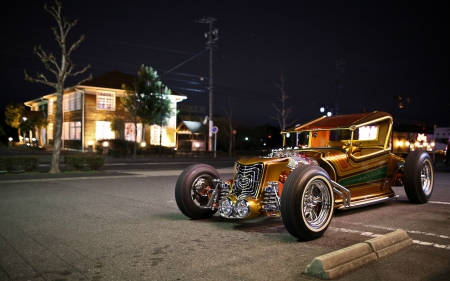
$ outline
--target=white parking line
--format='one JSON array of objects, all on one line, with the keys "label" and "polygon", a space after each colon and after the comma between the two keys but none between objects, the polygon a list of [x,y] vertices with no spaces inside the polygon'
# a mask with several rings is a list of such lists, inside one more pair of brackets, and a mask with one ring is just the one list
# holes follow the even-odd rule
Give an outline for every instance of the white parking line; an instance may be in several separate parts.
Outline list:
[{"label": "white parking line", "polygon": [[[422,235],[431,236],[444,239],[450,239],[450,236],[434,234],[435,233],[430,233],[426,232],[409,230],[394,228],[371,225],[353,224],[355,225],[380,229],[391,231],[400,230],[402,230],[408,233],[418,234]],[[330,229],[331,229],[342,232],[349,233],[353,233],[369,237],[377,237],[383,235],[365,231],[361,231],[344,228],[340,228],[330,227]],[[413,240],[414,243],[419,245],[437,247],[435,248],[450,250],[450,245],[446,245],[438,244],[431,242],[427,242],[419,240]]]},{"label": "white parking line", "polygon": [[446,202],[434,201],[428,201],[428,203],[439,204],[450,205],[450,202]]}]

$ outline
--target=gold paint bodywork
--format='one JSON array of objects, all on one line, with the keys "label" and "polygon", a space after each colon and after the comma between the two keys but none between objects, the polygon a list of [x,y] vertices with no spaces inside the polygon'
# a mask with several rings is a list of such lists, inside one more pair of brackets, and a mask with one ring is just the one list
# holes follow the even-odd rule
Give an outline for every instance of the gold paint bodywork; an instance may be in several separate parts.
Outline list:
[{"label": "gold paint bodywork", "polygon": [[[309,141],[307,147],[296,149],[296,153],[316,161],[329,175],[331,180],[349,190],[351,195],[351,202],[368,201],[380,198],[392,198],[395,194],[391,187],[395,182],[401,182],[404,159],[391,153],[390,144],[390,138],[392,127],[392,118],[389,114],[381,112],[358,114],[329,117],[323,117],[282,133],[292,133],[305,132],[309,134]],[[260,184],[253,198],[246,198],[250,205],[251,214],[247,218],[253,218],[259,216],[274,215],[273,213],[261,211],[261,202],[265,188],[269,182],[278,182],[278,196],[281,197],[284,183],[291,171],[288,164],[293,159],[289,157],[271,158],[252,157],[254,158],[240,158],[235,165],[251,165],[259,163],[263,163],[263,169]],[[376,124],[377,128],[377,136],[369,140],[358,140],[354,133],[359,127]],[[349,139],[329,140],[333,130],[345,130],[351,133]],[[341,207],[344,200],[339,195],[335,193],[335,208]],[[236,179],[236,168],[234,177]]]}]

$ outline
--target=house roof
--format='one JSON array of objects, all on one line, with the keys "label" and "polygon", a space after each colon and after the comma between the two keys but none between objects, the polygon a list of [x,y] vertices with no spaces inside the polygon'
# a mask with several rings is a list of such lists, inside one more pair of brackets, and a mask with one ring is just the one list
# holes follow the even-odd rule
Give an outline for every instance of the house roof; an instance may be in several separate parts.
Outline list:
[{"label": "house roof", "polygon": [[199,134],[203,133],[204,134],[208,133],[207,132],[206,126],[204,126],[201,122],[193,121],[186,121],[186,120],[181,122],[177,129],[177,132],[186,132],[186,130],[190,131],[190,133]]},{"label": "house roof", "polygon": [[115,70],[114,71],[108,72],[100,76],[96,77],[89,81],[84,82],[79,86],[87,86],[105,88],[118,89],[122,89],[122,85],[125,84],[131,87],[136,77],[132,75],[128,74]]},{"label": "house roof", "polygon": [[[114,70],[93,78],[92,80],[83,83],[78,87],[82,88],[83,86],[90,87],[111,89],[118,90],[123,90],[122,85],[125,84],[131,87],[133,86],[134,82],[137,77],[129,74]],[[47,100],[52,98],[56,96],[56,92],[24,103],[27,106],[32,107],[34,103],[38,102],[42,100]],[[182,95],[178,92],[172,91],[172,95],[176,102],[179,102],[187,98],[186,96]],[[77,90],[73,86],[66,89],[65,93]]]}]

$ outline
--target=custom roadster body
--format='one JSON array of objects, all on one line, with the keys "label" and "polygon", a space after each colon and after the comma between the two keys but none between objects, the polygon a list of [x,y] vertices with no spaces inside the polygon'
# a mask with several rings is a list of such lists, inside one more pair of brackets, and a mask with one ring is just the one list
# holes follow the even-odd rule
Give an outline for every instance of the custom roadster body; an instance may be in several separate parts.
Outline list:
[{"label": "custom roadster body", "polygon": [[203,164],[195,164],[185,169],[179,177],[175,189],[175,196],[177,204],[182,213],[192,219],[203,219],[211,217],[218,211],[222,217],[233,219],[250,219],[262,216],[281,216],[284,224],[289,233],[300,240],[311,240],[322,236],[330,224],[334,209],[348,209],[381,202],[397,196],[391,187],[403,185],[408,199],[414,203],[426,203],[432,194],[434,177],[433,165],[429,155],[422,151],[411,151],[405,159],[391,153],[392,116],[386,112],[376,112],[327,117],[325,116],[282,132],[297,136],[305,140],[304,144],[293,147],[274,150],[266,157],[248,157],[239,159],[234,166],[234,175],[232,179],[222,180],[219,174],[213,167]]}]

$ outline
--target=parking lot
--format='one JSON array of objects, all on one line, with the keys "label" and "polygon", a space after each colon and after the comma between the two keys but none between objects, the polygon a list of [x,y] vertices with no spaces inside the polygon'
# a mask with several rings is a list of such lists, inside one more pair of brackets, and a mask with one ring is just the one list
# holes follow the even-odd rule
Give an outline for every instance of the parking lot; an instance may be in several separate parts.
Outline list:
[{"label": "parking lot", "polygon": [[[76,174],[62,178],[0,179],[0,280],[283,280],[321,280],[303,273],[306,267],[316,257],[398,229],[404,229],[415,243],[411,246],[393,255],[379,260],[344,276],[339,280],[450,280],[450,170],[436,171],[435,190],[429,204],[415,205],[408,202],[401,188],[395,188],[400,195],[398,200],[354,210],[336,212],[329,228],[322,238],[306,242],[297,241],[285,229],[282,221],[278,218],[262,218],[250,221],[225,220],[217,215],[208,220],[192,221],[183,216],[177,207],[174,198],[174,187],[179,171],[126,170],[87,174]],[[218,169],[224,177],[230,176],[231,169]]]}]

